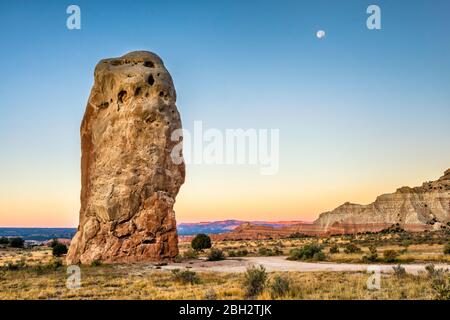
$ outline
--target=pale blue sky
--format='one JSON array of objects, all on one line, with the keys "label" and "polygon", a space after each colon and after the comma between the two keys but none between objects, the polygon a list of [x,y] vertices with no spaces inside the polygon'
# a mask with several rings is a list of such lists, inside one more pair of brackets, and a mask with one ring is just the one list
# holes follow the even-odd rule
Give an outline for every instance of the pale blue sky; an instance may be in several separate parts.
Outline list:
[{"label": "pale blue sky", "polygon": [[[39,216],[46,215],[45,225],[76,225],[79,191],[79,126],[93,80],[93,68],[101,58],[119,56],[131,50],[150,50],[160,55],[174,78],[183,125],[190,130],[194,120],[202,120],[207,128],[279,128],[281,141],[280,170],[278,176],[262,177],[255,168],[189,166],[187,179],[178,199],[177,214],[179,221],[208,220],[227,218],[283,220],[288,219],[312,219],[322,211],[331,209],[344,201],[369,202],[378,194],[393,191],[399,186],[436,178],[450,166],[450,19],[450,2],[443,0],[421,1],[160,1],[4,1],[0,14],[0,31],[2,46],[0,62],[3,78],[0,90],[0,225],[41,225]],[[366,7],[371,4],[380,5],[382,12],[382,30],[372,31],[366,28]],[[71,3],[81,7],[82,30],[66,29],[66,8]],[[314,36],[318,29],[326,30],[326,37],[320,41]],[[238,208],[242,196],[249,202]],[[215,201],[202,201],[202,194]],[[8,216],[15,211],[16,221]]]}]

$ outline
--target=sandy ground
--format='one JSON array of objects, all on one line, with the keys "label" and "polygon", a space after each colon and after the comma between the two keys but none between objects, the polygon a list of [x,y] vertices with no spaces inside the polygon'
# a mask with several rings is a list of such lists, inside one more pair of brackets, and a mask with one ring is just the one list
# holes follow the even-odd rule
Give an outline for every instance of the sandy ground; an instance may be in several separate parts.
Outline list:
[{"label": "sandy ground", "polygon": [[[232,259],[230,258],[226,260],[213,262],[202,260],[198,260],[182,263],[175,263],[161,267],[162,270],[182,269],[187,268],[194,271],[203,272],[245,272],[247,266],[254,265],[263,265],[267,271],[297,271],[301,272],[324,271],[333,271],[337,272],[354,271],[368,272],[370,268],[376,267],[383,273],[393,272],[393,265],[383,264],[362,264],[340,263],[318,262],[303,262],[286,260],[286,256],[274,256],[270,257],[249,257]],[[408,273],[416,274],[421,271],[425,271],[426,264],[402,264]],[[450,264],[435,264],[436,268],[450,269]],[[149,266],[146,268],[155,268]]]}]

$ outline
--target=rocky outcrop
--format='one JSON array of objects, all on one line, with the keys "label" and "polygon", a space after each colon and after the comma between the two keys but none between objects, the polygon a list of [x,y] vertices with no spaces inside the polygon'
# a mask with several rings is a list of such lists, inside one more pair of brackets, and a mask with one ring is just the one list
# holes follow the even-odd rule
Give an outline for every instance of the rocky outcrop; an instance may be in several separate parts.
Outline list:
[{"label": "rocky outcrop", "polygon": [[348,202],[329,212],[322,213],[314,223],[327,232],[332,233],[350,233],[370,231],[379,231],[393,225],[398,225],[406,230],[415,231],[438,229],[446,227],[450,220],[450,169],[445,172],[443,176],[437,180],[424,183],[422,186],[413,188],[405,187],[400,188],[394,193],[381,195],[372,203],[368,205],[353,204]]},{"label": "rocky outcrop", "polygon": [[181,120],[175,104],[176,94],[172,80],[161,59],[153,53],[141,51],[129,53],[119,58],[106,59],[99,62],[95,69],[95,79],[81,126],[81,178],[82,182],[80,220],[78,230],[72,241],[67,257],[67,263],[89,263],[97,259],[106,263],[117,262],[154,261],[174,258],[178,253],[176,223],[173,207],[177,193],[184,181],[185,173],[184,163],[173,161],[171,152],[178,141],[172,141],[171,135],[174,130],[181,128]]},{"label": "rocky outcrop", "polygon": [[363,232],[377,232],[394,227],[413,232],[418,232],[428,230],[437,230],[450,227],[450,168],[437,180],[424,183],[419,187],[403,187],[391,194],[385,194],[377,197],[376,201],[368,205],[353,204],[348,202],[331,211],[322,213],[317,220],[312,223],[298,223],[277,228],[270,226],[262,226],[249,223],[240,225],[232,231],[212,236],[214,241],[233,240],[272,239],[291,237],[296,235],[323,236],[335,234],[347,234]]}]

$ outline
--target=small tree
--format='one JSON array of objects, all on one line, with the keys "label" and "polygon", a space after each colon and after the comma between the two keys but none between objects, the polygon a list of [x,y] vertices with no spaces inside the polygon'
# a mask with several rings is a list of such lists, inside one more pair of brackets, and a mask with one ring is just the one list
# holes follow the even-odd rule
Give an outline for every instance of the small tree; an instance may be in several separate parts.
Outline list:
[{"label": "small tree", "polygon": [[0,245],[8,245],[9,243],[9,242],[8,238],[5,237],[1,237],[0,240]]},{"label": "small tree", "polygon": [[53,256],[58,257],[59,257],[67,253],[68,251],[67,246],[63,244],[58,242],[58,243],[54,245],[52,250]]},{"label": "small tree", "polygon": [[24,246],[24,240],[22,238],[18,237],[10,239],[9,244],[11,247],[16,248],[23,248]]},{"label": "small tree", "polygon": [[199,251],[204,249],[211,248],[211,240],[209,236],[205,234],[197,234],[194,238],[191,243],[191,246],[194,250]]}]

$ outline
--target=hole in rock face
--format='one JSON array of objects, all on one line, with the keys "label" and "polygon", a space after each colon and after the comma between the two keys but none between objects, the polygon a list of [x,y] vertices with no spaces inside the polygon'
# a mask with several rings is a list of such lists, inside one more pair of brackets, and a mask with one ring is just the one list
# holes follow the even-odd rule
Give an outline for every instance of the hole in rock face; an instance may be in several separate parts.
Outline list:
[{"label": "hole in rock face", "polygon": [[98,108],[103,109],[107,108],[109,106],[109,102],[105,102],[101,103],[98,107]]},{"label": "hole in rock face", "polygon": [[154,79],[152,73],[148,78],[147,83],[148,81],[148,84],[152,86],[155,82],[155,77]]},{"label": "hole in rock face", "polygon": [[151,61],[145,61],[143,65],[146,67],[153,68],[155,67],[154,63]]},{"label": "hole in rock face", "polygon": [[113,60],[112,62],[111,60],[111,65],[116,66],[123,64],[122,63],[122,61],[120,60]]},{"label": "hole in rock face", "polygon": [[139,96],[141,93],[141,87],[137,87],[135,91],[135,96]]},{"label": "hole in rock face", "polygon": [[159,94],[160,97],[163,97],[164,96],[164,92],[162,91],[160,91]]},{"label": "hole in rock face", "polygon": [[141,242],[144,244],[149,244],[156,243],[156,240],[153,238],[149,239],[146,239]]},{"label": "hole in rock face", "polygon": [[127,96],[127,92],[124,90],[123,90],[119,92],[118,95],[118,99],[119,103],[123,103],[123,101],[126,97]]}]

